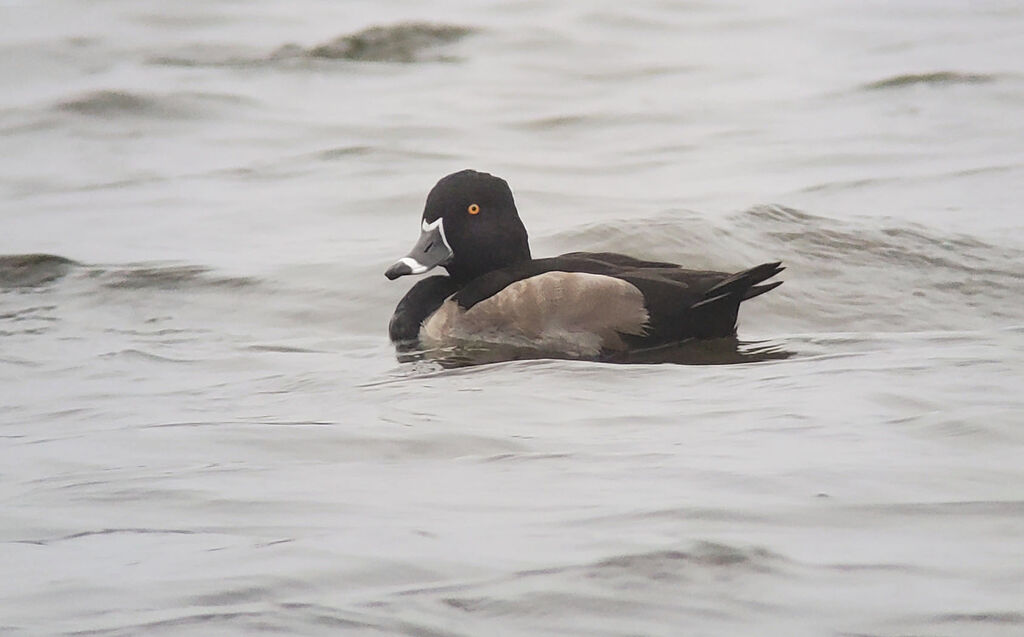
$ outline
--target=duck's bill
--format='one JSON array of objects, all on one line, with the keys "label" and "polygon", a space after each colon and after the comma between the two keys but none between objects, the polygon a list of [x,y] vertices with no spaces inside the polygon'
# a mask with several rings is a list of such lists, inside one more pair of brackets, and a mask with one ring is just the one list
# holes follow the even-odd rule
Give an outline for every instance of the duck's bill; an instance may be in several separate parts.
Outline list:
[{"label": "duck's bill", "polygon": [[420,238],[410,252],[391,266],[384,274],[390,280],[409,274],[422,274],[437,266],[442,265],[451,259],[453,253],[445,236],[441,218],[431,223],[423,221]]}]

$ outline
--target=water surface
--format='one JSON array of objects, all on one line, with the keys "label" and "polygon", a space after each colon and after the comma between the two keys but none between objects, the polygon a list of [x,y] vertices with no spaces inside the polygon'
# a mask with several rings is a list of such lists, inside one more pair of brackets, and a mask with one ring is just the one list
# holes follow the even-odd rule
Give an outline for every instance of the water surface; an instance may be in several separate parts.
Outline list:
[{"label": "water surface", "polygon": [[[0,35],[0,493],[0,633],[16,635],[252,634],[457,635],[1019,635],[1024,628],[1024,428],[1024,228],[1019,213],[1024,181],[1024,11],[1014,3],[709,3],[403,2],[177,4],[6,0]],[[610,250],[727,271],[781,258],[786,285],[743,306],[741,346],[786,355],[671,366],[526,359],[450,369],[430,360],[400,362],[386,337],[387,318],[412,281],[386,282],[382,271],[413,244],[425,194],[440,176],[469,166],[508,178],[538,256],[576,250]]]}]

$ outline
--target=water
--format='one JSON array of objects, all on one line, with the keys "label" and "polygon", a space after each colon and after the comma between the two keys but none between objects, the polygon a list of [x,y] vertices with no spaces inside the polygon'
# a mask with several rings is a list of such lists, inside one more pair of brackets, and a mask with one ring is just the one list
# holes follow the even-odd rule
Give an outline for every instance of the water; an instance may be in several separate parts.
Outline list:
[{"label": "water", "polygon": [[[0,4],[0,522],[0,633],[16,635],[242,634],[575,635],[1019,635],[1024,629],[1024,396],[1024,228],[1018,211],[1024,194],[1024,11],[1015,3],[723,3],[391,2],[6,2]],[[612,250],[724,271],[782,258],[786,285],[743,306],[739,333],[745,347],[789,355],[720,365],[619,365],[542,359],[448,369],[428,360],[400,363],[386,337],[387,319],[411,281],[386,282],[382,271],[413,243],[425,193],[440,176],[470,166],[509,179],[538,256],[573,250]],[[425,21],[448,29],[398,27]]]}]

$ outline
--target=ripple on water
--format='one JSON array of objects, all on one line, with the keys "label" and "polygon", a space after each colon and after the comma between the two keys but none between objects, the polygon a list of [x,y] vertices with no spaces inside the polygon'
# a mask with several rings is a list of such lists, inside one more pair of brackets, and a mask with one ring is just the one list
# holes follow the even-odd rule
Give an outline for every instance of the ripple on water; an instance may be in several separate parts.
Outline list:
[{"label": "ripple on water", "polygon": [[[596,357],[574,357],[563,352],[538,350],[528,347],[497,343],[477,344],[431,350],[399,350],[397,354],[398,360],[403,363],[434,363],[444,369],[453,369],[514,361],[527,361],[547,359],[593,361],[628,364],[647,364],[670,363],[685,365],[722,365],[784,360],[794,355],[782,342],[770,341],[742,341],[734,337],[712,339],[695,339],[638,350],[607,354]],[[437,368],[425,368],[428,373]]]},{"label": "ripple on water", "polygon": [[844,332],[883,331],[968,330],[1007,326],[1024,322],[1024,305],[1016,301],[1024,295],[1024,280],[1017,265],[1024,262],[1024,250],[1012,244],[895,220],[850,221],[817,216],[796,209],[775,205],[754,207],[718,222],[684,211],[665,213],[651,218],[619,220],[592,224],[555,235],[551,241],[556,246],[599,251],[608,250],[647,255],[697,269],[728,270],[771,259],[780,259],[787,268],[783,287],[743,305],[740,314],[740,336],[745,333],[744,317],[757,310],[758,325],[771,324],[773,330]]},{"label": "ripple on water", "polygon": [[54,107],[56,111],[103,119],[144,118],[159,119],[194,119],[215,116],[228,111],[237,114],[238,107],[246,102],[244,98],[234,95],[199,92],[179,92],[163,94],[121,90],[99,90],[87,92],[59,102]]},{"label": "ripple on water", "polygon": [[106,287],[129,290],[136,289],[176,290],[183,289],[235,289],[256,286],[260,280],[250,277],[240,277],[215,274],[212,268],[200,265],[140,265],[134,267],[111,269],[96,269],[89,273]]},{"label": "ripple on water", "polygon": [[[422,60],[428,52],[441,45],[457,41],[471,34],[474,30],[464,26],[412,22],[393,25],[371,27],[350,35],[346,35],[308,49],[299,49],[302,55],[313,58],[407,63]],[[292,50],[287,48],[275,54],[287,56]]]},{"label": "ripple on water", "polygon": [[61,278],[79,264],[71,259],[55,255],[45,254],[16,254],[14,255],[0,255],[0,290],[7,288],[27,288],[39,286]]},{"label": "ripple on water", "polygon": [[618,629],[630,634],[643,632],[640,617],[659,617],[663,622],[667,615],[692,623],[696,613],[739,619],[747,616],[754,608],[749,592],[737,585],[747,580],[780,576],[789,566],[788,560],[761,547],[748,548],[710,542],[697,542],[687,549],[671,549],[615,555],[587,563],[560,565],[524,570],[489,580],[407,589],[394,596],[367,604],[367,610],[392,618],[402,616],[412,603],[420,611],[411,616],[423,621],[448,619],[472,622],[501,616],[526,634],[536,631],[564,634],[619,634]]},{"label": "ripple on water", "polygon": [[326,42],[308,47],[293,43],[281,46],[268,55],[234,51],[209,47],[190,50],[181,54],[155,56],[149,61],[155,64],[179,66],[258,66],[293,60],[308,60],[402,63],[453,61],[453,57],[444,53],[444,47],[479,32],[476,28],[461,25],[421,22],[401,22],[396,24],[374,26],[352,33],[339,36]]},{"label": "ripple on water", "polygon": [[862,88],[870,90],[891,89],[917,85],[928,85],[937,86],[957,84],[975,84],[990,83],[996,81],[1000,76],[993,74],[956,72],[952,71],[936,71],[938,72],[913,73],[896,75],[866,84]]}]

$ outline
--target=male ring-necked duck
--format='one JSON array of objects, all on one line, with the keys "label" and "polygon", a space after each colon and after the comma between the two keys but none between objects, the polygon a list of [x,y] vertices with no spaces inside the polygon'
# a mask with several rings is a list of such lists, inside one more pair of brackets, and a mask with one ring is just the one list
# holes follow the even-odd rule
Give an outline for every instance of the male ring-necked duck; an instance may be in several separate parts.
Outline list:
[{"label": "male ring-necked duck", "polygon": [[782,282],[761,283],[783,270],[779,262],[767,263],[735,274],[689,270],[672,263],[640,260],[623,254],[575,252],[549,258],[532,259],[526,230],[519,217],[509,185],[498,177],[468,169],[443,177],[428,194],[421,224],[421,235],[411,252],[386,270],[387,279],[426,272],[438,265],[446,269],[449,276],[431,276],[415,284],[397,306],[389,326],[390,339],[400,347],[432,348],[479,344],[509,345],[558,356],[593,357],[660,346],[689,339],[731,336],[735,333],[739,303],[775,288]]}]

